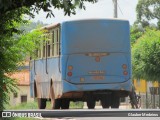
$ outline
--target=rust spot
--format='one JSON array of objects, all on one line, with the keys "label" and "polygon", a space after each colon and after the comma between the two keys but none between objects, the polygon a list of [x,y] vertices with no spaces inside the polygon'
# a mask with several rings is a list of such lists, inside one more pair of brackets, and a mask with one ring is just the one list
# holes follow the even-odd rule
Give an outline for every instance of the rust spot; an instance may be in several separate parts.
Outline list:
[{"label": "rust spot", "polygon": [[58,98],[61,98],[61,95],[58,95]]},{"label": "rust spot", "polygon": [[98,55],[95,59],[96,62],[100,62],[100,57]]}]

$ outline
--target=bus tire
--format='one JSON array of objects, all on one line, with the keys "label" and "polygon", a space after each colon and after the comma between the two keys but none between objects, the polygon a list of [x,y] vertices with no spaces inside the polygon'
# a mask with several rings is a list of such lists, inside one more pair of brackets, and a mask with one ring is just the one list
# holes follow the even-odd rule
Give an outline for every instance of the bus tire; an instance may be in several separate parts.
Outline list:
[{"label": "bus tire", "polygon": [[53,109],[60,109],[61,107],[61,99],[55,99]]},{"label": "bus tire", "polygon": [[106,96],[102,96],[100,100],[101,102],[102,107],[105,108],[109,108],[111,104],[111,100],[110,95],[104,95]]},{"label": "bus tire", "polygon": [[96,101],[92,99],[88,99],[90,100],[87,100],[87,105],[88,109],[94,109],[96,104]]},{"label": "bus tire", "polygon": [[62,109],[69,109],[69,107],[70,101],[67,99],[62,99],[61,108]]},{"label": "bus tire", "polygon": [[41,98],[37,98],[38,106],[39,109],[45,109],[46,107],[46,103],[47,99]]},{"label": "bus tire", "polygon": [[112,94],[111,103],[111,108],[119,108],[120,102],[120,97],[114,94]]}]

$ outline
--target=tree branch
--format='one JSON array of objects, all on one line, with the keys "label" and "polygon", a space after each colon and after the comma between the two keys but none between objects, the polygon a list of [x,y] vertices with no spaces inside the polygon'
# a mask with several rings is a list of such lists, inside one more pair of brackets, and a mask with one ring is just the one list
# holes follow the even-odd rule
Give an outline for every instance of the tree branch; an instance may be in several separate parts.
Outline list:
[{"label": "tree branch", "polygon": [[11,5],[5,6],[5,3],[1,3],[2,5],[1,4],[2,7],[0,9],[0,14],[4,14],[9,11],[15,10],[22,7],[31,7],[31,6],[36,4],[37,3],[38,4],[42,2],[44,2],[44,0],[24,0],[26,1],[18,0],[12,0],[12,3],[9,4]]}]

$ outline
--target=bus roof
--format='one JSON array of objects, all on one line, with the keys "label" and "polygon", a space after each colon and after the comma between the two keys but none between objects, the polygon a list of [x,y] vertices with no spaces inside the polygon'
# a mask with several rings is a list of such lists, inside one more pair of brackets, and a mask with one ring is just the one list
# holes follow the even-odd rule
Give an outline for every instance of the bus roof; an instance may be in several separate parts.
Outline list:
[{"label": "bus roof", "polygon": [[[110,18],[90,18],[88,19],[81,19],[71,20],[63,21],[62,24],[68,22],[74,22],[87,21],[101,20],[115,21],[124,21],[128,22],[128,20],[124,19]],[[55,24],[51,24],[43,27],[40,29],[45,29],[50,30],[59,26],[61,23],[57,23]]]},{"label": "bus roof", "polygon": [[129,22],[129,21],[125,19],[111,18],[91,18],[87,19],[82,19],[68,20],[61,23],[71,22],[75,22],[86,21],[93,21],[96,20],[94,21],[100,20],[113,21],[124,21]]},{"label": "bus roof", "polygon": [[41,28],[42,30],[45,29],[50,30],[59,26],[61,24],[59,23],[55,24],[52,24],[45,26]]}]

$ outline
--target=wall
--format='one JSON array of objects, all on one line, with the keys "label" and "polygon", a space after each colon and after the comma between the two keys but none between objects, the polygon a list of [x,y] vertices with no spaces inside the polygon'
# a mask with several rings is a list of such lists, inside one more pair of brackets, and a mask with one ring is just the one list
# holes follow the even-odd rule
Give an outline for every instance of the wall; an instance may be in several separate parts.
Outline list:
[{"label": "wall", "polygon": [[[26,101],[25,98],[26,97],[24,97],[23,101],[29,102],[30,101],[34,101],[34,99],[30,97],[30,87],[29,72],[29,66],[27,65],[25,66],[21,66],[18,71],[14,73],[9,75],[9,77],[17,80],[18,89],[17,93],[11,93],[10,96],[10,103],[11,107],[12,105],[14,106],[22,102],[21,97],[22,96],[28,96],[27,97]],[[14,96],[15,95],[17,96]]]},{"label": "wall", "polygon": [[30,88],[27,84],[27,86],[18,86],[19,89],[17,93],[17,97],[14,97],[14,93],[13,92],[10,96],[10,105],[13,106],[17,105],[21,103],[21,96],[25,95],[26,97],[27,95],[27,102],[35,101],[34,100],[34,99],[30,97]]}]

